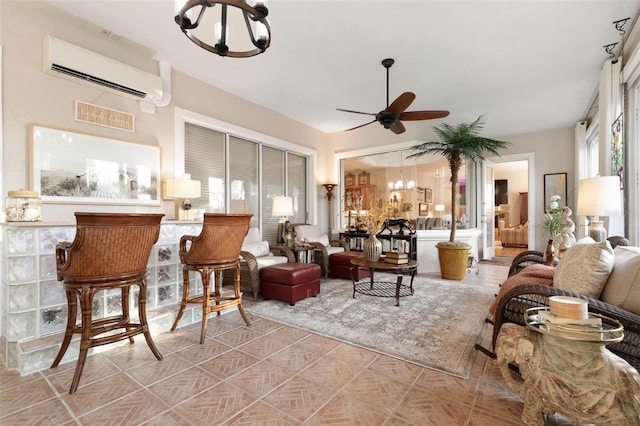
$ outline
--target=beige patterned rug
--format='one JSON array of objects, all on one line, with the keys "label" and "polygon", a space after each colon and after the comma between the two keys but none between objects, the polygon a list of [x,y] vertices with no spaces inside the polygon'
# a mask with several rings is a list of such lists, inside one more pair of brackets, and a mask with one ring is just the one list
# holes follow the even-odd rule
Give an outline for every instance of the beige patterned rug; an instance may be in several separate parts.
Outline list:
[{"label": "beige patterned rug", "polygon": [[[468,379],[476,352],[473,347],[476,342],[480,341],[486,327],[484,319],[497,291],[492,288],[416,275],[413,295],[400,298],[400,306],[396,307],[394,298],[369,296],[356,293],[353,299],[353,286],[350,280],[337,279],[322,281],[320,295],[297,302],[293,307],[284,302],[269,300],[246,306],[246,310],[252,314],[312,331],[462,378]],[[408,284],[409,277],[403,278]],[[395,276],[389,278],[395,282]]]}]

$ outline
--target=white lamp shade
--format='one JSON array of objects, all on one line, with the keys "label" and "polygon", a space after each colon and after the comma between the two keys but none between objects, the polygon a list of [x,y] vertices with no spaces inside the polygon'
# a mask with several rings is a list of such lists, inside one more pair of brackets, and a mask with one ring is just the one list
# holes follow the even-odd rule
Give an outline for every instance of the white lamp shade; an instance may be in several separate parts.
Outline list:
[{"label": "white lamp shade", "polygon": [[619,216],[621,213],[621,202],[620,179],[618,176],[605,176],[583,179],[579,181],[577,205],[577,214],[581,216]]},{"label": "white lamp shade", "polygon": [[443,211],[445,210],[445,206],[441,204],[437,204],[434,206],[434,210],[437,211]]},{"label": "white lamp shade", "polygon": [[201,195],[201,182],[199,181],[187,179],[167,179],[165,186],[165,193],[166,197],[173,198],[199,198]]},{"label": "white lamp shade", "polygon": [[281,196],[277,196],[273,198],[272,216],[282,217],[283,216],[291,216],[294,214],[293,209],[293,201],[292,197]]}]

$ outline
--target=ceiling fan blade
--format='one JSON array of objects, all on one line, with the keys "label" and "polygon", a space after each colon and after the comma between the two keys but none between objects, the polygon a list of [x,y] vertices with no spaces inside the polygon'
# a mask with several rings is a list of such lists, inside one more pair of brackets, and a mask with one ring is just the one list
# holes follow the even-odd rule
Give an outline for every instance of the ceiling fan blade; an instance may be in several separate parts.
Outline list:
[{"label": "ceiling fan blade", "polygon": [[411,92],[404,92],[395,100],[388,106],[387,110],[391,112],[395,115],[399,115],[404,112],[415,99],[415,94]]},{"label": "ceiling fan blade", "polygon": [[355,127],[347,129],[344,131],[349,131],[357,129],[365,126],[376,122],[378,120],[373,120],[373,121],[365,123],[366,124],[359,125]]},{"label": "ceiling fan blade", "polygon": [[399,115],[399,120],[409,121],[414,120],[427,120],[446,117],[449,115],[450,111],[440,110],[434,110],[430,111],[416,111],[404,112]]},{"label": "ceiling fan blade", "polygon": [[403,124],[402,124],[400,120],[398,120],[391,126],[389,128],[392,132],[396,134],[400,134],[405,132],[405,128]]},{"label": "ceiling fan blade", "polygon": [[335,108],[339,111],[351,113],[361,114],[366,115],[370,115],[374,116],[377,114],[373,113],[369,113],[356,111],[344,109],[339,108]]}]

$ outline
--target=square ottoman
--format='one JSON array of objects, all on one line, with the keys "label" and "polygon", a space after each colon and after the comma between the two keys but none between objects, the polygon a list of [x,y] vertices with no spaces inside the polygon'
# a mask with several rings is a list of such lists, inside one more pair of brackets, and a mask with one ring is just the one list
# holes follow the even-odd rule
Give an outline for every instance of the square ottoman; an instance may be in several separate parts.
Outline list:
[{"label": "square ottoman", "polygon": [[[329,258],[330,274],[332,278],[338,278],[351,279],[350,269],[351,267],[351,260],[355,258],[363,258],[364,256],[363,252],[353,251],[332,254]],[[357,281],[370,276],[369,269],[359,268],[354,271],[354,279]]]},{"label": "square ottoman", "polygon": [[272,299],[287,302],[292,306],[298,301],[311,296],[315,296],[320,293],[320,287],[321,269],[320,265],[313,263],[309,264],[305,263],[288,262],[265,267],[260,269],[261,293],[264,299]]}]

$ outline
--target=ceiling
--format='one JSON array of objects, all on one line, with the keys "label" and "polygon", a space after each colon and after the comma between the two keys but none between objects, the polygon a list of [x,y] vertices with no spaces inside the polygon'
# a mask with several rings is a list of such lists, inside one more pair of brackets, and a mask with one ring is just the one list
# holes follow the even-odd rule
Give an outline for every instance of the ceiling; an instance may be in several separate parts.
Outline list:
[{"label": "ceiling", "polygon": [[[155,59],[169,62],[173,68],[234,94],[325,132],[333,133],[370,121],[371,117],[336,111],[336,107],[374,113],[386,108],[386,74],[380,60],[389,57],[396,59],[390,74],[390,101],[406,90],[414,92],[417,98],[407,110],[447,109],[452,115],[442,120],[453,124],[485,116],[487,123],[484,134],[491,137],[570,127],[584,118],[595,95],[601,68],[608,57],[603,46],[624,40],[611,22],[631,17],[625,28],[629,30],[640,7],[640,1],[363,1],[272,0],[267,3],[272,31],[271,47],[262,55],[243,59],[219,57],[200,48],[186,38],[174,22],[174,0],[75,1],[55,0],[51,4],[156,52]],[[441,121],[405,122],[407,128],[416,133]]]}]

